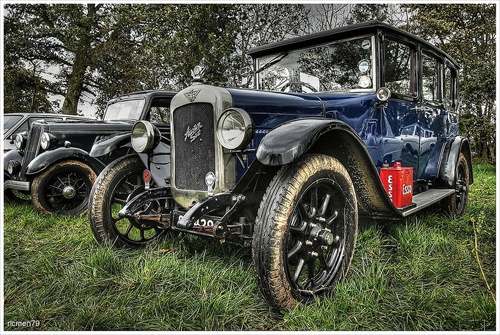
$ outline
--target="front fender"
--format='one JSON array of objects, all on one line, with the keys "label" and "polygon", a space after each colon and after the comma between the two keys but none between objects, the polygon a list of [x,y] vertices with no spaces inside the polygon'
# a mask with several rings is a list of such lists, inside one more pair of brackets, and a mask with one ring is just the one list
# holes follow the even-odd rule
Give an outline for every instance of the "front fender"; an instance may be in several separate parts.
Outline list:
[{"label": "front fender", "polygon": [[17,149],[13,149],[4,154],[4,166],[3,164],[4,170],[4,175],[11,177],[7,170],[8,162],[11,161],[17,161],[19,164],[19,166],[22,162],[23,157]]},{"label": "front fender", "polygon": [[156,187],[170,187],[170,145],[164,142],[160,142],[157,146],[152,153],[137,153],[144,165],[151,173],[152,178],[155,182],[157,186]]},{"label": "front fender", "polygon": [[71,147],[69,148],[63,147],[52,150],[44,152],[38,156],[30,162],[27,168],[26,175],[34,175],[40,173],[53,164],[59,161],[67,159],[74,159],[85,162],[88,165],[97,173],[101,172],[106,165],[97,159],[89,156],[88,152],[82,149],[78,148]]},{"label": "front fender", "polygon": [[90,157],[99,157],[107,154],[111,152],[117,148],[126,145],[130,145],[130,136],[131,138],[130,132],[127,133],[119,134],[109,137],[103,139],[96,142],[92,147],[89,153]]},{"label": "front fender", "polygon": [[270,131],[261,141],[256,154],[257,159],[264,165],[275,166],[279,166],[289,164],[295,160],[308,150],[318,136],[326,129],[346,124],[336,120],[316,119],[306,119],[304,120],[294,120],[286,123]]},{"label": "front fender", "polygon": [[291,121],[274,129],[264,137],[257,151],[257,158],[260,163],[270,166],[276,166],[290,164],[305,153],[315,153],[328,155],[336,158],[344,165],[349,173],[354,185],[361,210],[370,217],[389,218],[402,218],[402,212],[395,207],[385,191],[378,172],[364,143],[357,133],[343,121],[327,119],[304,119]]}]

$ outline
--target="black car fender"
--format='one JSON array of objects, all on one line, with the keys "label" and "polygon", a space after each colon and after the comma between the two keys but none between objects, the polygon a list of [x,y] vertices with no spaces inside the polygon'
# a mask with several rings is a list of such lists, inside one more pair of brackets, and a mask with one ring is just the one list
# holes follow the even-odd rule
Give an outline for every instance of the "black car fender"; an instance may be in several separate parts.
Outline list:
[{"label": "black car fender", "polygon": [[119,134],[104,138],[99,140],[95,142],[90,151],[89,154],[92,157],[100,157],[110,153],[117,148],[124,146],[131,146],[130,141],[130,132],[127,133]]},{"label": "black car fender", "polygon": [[347,169],[353,182],[362,214],[368,214],[372,217],[387,218],[398,218],[402,217],[400,210],[396,208],[386,193],[379,176],[378,170],[373,163],[369,154],[361,138],[351,127],[339,120],[313,118],[290,121],[270,131],[262,140],[257,151],[257,160],[262,164],[268,166],[278,166],[291,164],[305,153],[319,153],[331,156],[339,160]]},{"label": "black car fender", "polygon": [[4,170],[4,174],[10,177],[10,175],[7,170],[8,162],[10,161],[14,161],[18,162],[19,166],[23,163],[22,162],[23,157],[18,149],[14,149],[9,151],[4,154],[4,166],[3,164]]},{"label": "black car fender", "polygon": [[455,179],[456,167],[461,153],[464,154],[468,164],[470,179],[470,184],[473,184],[472,156],[468,139],[461,136],[456,136],[448,141],[444,149],[444,150],[440,167],[438,181],[440,185],[449,188],[455,188]]},{"label": "black car fender", "polygon": [[152,153],[137,153],[137,154],[143,163],[145,168],[149,170],[151,174],[152,180],[156,183],[156,187],[170,187],[170,145],[162,141],[155,147]]},{"label": "black car fender", "polygon": [[84,162],[98,174],[105,168],[105,164],[99,160],[93,157],[89,156],[88,152],[82,149],[72,147],[68,148],[64,147],[62,148],[58,148],[53,150],[47,151],[39,155],[34,159],[30,162],[27,168],[26,175],[31,176],[35,175],[43,171],[52,165],[60,161],[69,159],[73,159]]}]

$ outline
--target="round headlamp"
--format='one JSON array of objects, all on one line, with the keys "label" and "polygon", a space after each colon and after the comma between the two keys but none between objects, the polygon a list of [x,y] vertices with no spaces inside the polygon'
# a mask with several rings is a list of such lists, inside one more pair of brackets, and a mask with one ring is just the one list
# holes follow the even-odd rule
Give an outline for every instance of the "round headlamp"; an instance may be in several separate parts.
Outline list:
[{"label": "round headlamp", "polygon": [[251,137],[253,127],[251,119],[247,112],[239,108],[232,108],[225,110],[219,119],[217,125],[217,137],[222,146],[230,150],[242,148],[247,144]]},{"label": "round headlamp", "polygon": [[7,170],[10,175],[12,175],[15,173],[16,173],[21,170],[21,166],[20,162],[13,160],[9,160],[7,166]]},{"label": "round headlamp", "polygon": [[389,89],[385,87],[382,87],[378,89],[376,94],[378,99],[383,102],[387,101],[391,96],[391,92]]},{"label": "round headlamp", "polygon": [[14,139],[14,144],[16,148],[16,149],[21,150],[25,148],[26,144],[26,137],[21,134],[17,134]]},{"label": "round headlamp", "polygon": [[50,148],[51,146],[56,140],[55,136],[49,133],[46,133],[44,132],[41,137],[40,144],[41,148],[44,150],[46,150]]},{"label": "round headlamp", "polygon": [[134,124],[132,129],[131,138],[131,142],[132,146],[136,152],[141,153],[147,152],[155,148],[161,139],[161,135],[158,129],[148,121],[139,121]]}]

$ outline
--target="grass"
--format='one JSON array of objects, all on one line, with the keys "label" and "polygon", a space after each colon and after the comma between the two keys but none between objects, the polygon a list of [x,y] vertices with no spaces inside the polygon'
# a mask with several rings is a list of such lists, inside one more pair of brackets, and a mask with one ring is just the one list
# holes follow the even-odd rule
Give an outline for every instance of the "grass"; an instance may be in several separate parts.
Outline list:
[{"label": "grass", "polygon": [[369,331],[494,331],[496,327],[496,304],[494,300],[496,277],[496,238],[495,215],[496,179],[494,166],[479,162],[474,165],[475,184],[471,187],[469,209],[464,217],[454,220],[441,216],[435,208],[394,223],[367,221],[361,222],[353,264],[346,280],[337,286],[331,296],[286,313],[272,312],[260,295],[254,279],[250,251],[239,247],[185,235],[163,240],[147,248],[135,251],[115,250],[98,246],[91,233],[86,217],[39,216],[31,206],[5,204],[4,212],[4,329],[11,331],[31,330],[40,331],[140,330],[145,331],[217,330],[262,331],[268,330]]}]

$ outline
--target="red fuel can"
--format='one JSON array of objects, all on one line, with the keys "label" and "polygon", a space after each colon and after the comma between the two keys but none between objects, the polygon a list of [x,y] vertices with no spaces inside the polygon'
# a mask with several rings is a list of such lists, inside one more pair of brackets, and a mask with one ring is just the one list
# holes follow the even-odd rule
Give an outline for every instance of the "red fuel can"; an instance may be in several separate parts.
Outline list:
[{"label": "red fuel can", "polygon": [[413,168],[409,167],[402,167],[400,162],[395,162],[393,167],[383,168],[380,169],[380,176],[385,189],[390,198],[396,207],[402,208],[412,204],[413,188]]}]

